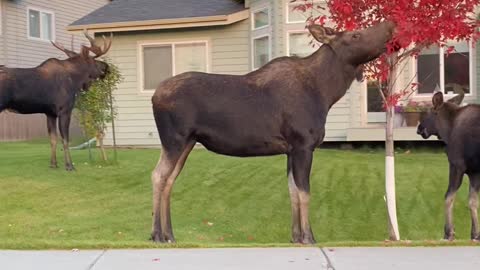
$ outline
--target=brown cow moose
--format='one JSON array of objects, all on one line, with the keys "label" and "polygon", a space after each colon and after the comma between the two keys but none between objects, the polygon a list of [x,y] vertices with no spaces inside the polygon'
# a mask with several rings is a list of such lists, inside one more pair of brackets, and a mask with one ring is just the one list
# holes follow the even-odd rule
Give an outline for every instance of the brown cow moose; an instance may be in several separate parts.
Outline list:
[{"label": "brown cow moose", "polygon": [[478,195],[480,187],[480,106],[472,104],[461,107],[459,105],[463,98],[463,93],[444,103],[443,94],[440,92],[436,92],[432,98],[433,108],[421,122],[417,129],[417,133],[426,139],[433,135],[437,137],[446,144],[446,151],[449,163],[449,183],[447,191],[445,195],[445,231],[444,238],[448,240],[453,240],[455,236],[453,221],[453,205],[456,193],[461,186],[464,174],[468,174],[470,181],[469,204],[471,215],[471,240],[480,240],[480,238],[477,209],[478,209]]},{"label": "brown cow moose", "polygon": [[154,116],[162,145],[161,157],[152,174],[153,194],[153,217],[152,240],[156,242],[174,242],[170,213],[170,195],[174,182],[196,142],[201,143],[209,150],[224,155],[244,157],[286,154],[288,158],[287,170],[292,214],[292,242],[310,244],[315,242],[308,218],[310,191],[309,179],[314,149],[322,143],[325,133],[325,124],[328,111],[347,91],[355,77],[361,77],[362,65],[374,59],[385,52],[387,42],[391,39],[395,26],[390,22],[382,22],[372,27],[357,31],[336,32],[332,29],[312,24],[308,29],[315,39],[324,44],[316,52],[305,58],[291,57],[282,57],[275,59],[256,71],[240,76],[187,72],[163,81],[158,87],[152,98]]},{"label": "brown cow moose", "polygon": [[[51,167],[57,168],[56,150],[57,132],[57,117],[59,121],[59,128],[63,141],[65,164],[66,171],[74,169],[69,150],[69,126],[76,95],[81,90],[87,90],[92,82],[97,79],[103,79],[108,71],[108,65],[104,62],[95,59],[103,55],[109,50],[112,40],[107,41],[104,37],[104,44],[103,48],[96,45],[94,39],[85,32],[85,36],[89,39],[91,47],[82,46],[80,53],[68,50],[59,44],[52,42],[55,47],[63,51],[69,58],[65,60],[51,58],[34,68],[13,68],[1,67],[0,72],[0,112],[7,109],[23,114],[45,113],[47,117],[47,126],[51,144]],[[89,56],[91,51],[95,56]]]}]

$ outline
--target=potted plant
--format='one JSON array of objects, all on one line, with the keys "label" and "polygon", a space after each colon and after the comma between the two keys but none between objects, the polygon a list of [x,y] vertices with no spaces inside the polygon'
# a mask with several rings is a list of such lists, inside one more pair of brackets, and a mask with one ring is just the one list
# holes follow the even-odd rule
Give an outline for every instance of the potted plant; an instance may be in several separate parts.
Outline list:
[{"label": "potted plant", "polygon": [[432,104],[428,102],[419,102],[411,100],[409,100],[407,104],[398,109],[400,112],[401,110],[405,120],[406,126],[412,127],[413,126],[417,126],[417,125],[425,116],[432,106]]},{"label": "potted plant", "polygon": [[403,114],[405,119],[406,125],[407,126],[412,127],[417,126],[420,120],[421,110],[422,107],[420,103],[412,100],[409,100],[405,106],[403,108]]},{"label": "potted plant", "polygon": [[394,109],[395,112],[394,117],[394,128],[403,126],[404,119],[403,112],[403,106],[399,105],[396,105]]}]

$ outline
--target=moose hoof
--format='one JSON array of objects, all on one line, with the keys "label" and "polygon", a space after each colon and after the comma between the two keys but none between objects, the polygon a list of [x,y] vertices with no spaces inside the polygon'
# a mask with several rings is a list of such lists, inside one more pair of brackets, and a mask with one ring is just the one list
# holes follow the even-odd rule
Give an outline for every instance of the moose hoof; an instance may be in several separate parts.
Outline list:
[{"label": "moose hoof", "polygon": [[305,237],[303,238],[301,243],[305,245],[314,245],[316,242],[314,238],[312,237],[314,236],[308,236],[310,237]]},{"label": "moose hoof", "polygon": [[450,235],[445,235],[443,239],[443,240],[448,241],[453,241],[455,240],[455,236],[452,234]]},{"label": "moose hoof", "polygon": [[163,243],[164,241],[162,237],[161,238],[160,233],[152,233],[150,239],[152,241],[155,243]]},{"label": "moose hoof", "polygon": [[56,164],[52,164],[51,163],[50,168],[55,169],[59,168],[58,167],[58,165]]},{"label": "moose hoof", "polygon": [[292,238],[291,243],[296,244],[308,245],[312,245],[316,243],[315,238],[314,240],[313,236],[305,236],[302,238],[303,237],[298,237]]},{"label": "moose hoof", "polygon": [[66,171],[75,171],[75,169],[73,165],[68,165],[65,167]]}]

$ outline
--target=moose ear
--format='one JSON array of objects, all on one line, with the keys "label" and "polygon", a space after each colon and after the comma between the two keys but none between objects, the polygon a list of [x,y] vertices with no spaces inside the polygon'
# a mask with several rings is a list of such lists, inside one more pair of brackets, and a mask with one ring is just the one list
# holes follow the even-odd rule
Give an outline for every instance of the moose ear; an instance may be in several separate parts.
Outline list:
[{"label": "moose ear", "polygon": [[355,70],[355,77],[358,82],[362,82],[363,80],[363,75],[364,67],[363,65],[359,65]]},{"label": "moose ear", "polygon": [[434,94],[432,98],[432,103],[434,108],[438,108],[439,107],[444,103],[443,94],[442,92],[438,92]]},{"label": "moose ear", "polygon": [[455,103],[453,104],[459,105],[462,103],[465,95],[465,92],[462,86],[458,84],[453,84],[454,92],[459,94],[448,100],[448,102]]},{"label": "moose ear", "polygon": [[334,29],[313,24],[308,26],[309,31],[316,40],[320,42],[325,44],[329,44],[336,36],[336,32],[337,33]]}]

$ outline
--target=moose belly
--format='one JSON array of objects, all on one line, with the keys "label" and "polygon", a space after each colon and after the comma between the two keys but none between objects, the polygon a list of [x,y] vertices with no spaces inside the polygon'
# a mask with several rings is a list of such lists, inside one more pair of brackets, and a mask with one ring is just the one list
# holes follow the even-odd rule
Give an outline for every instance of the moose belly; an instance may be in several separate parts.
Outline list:
[{"label": "moose belly", "polygon": [[257,156],[267,156],[287,153],[289,148],[287,143],[282,137],[261,136],[253,134],[245,135],[241,136],[237,135],[225,136],[201,134],[196,136],[196,140],[203,145],[209,150],[219,154],[242,157]]}]

